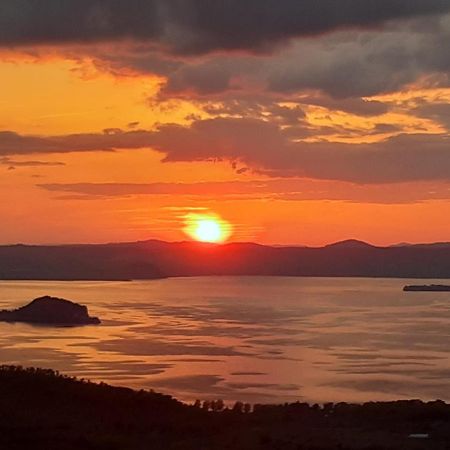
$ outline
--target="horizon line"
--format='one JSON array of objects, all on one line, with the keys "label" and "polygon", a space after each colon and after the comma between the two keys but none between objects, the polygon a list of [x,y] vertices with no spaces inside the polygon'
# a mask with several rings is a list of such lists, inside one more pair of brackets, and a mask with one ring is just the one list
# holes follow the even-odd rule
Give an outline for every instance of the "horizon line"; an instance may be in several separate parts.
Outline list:
[{"label": "horizon line", "polygon": [[360,239],[350,238],[334,241],[320,245],[290,244],[270,243],[270,244],[253,241],[245,241],[213,242],[205,242],[193,240],[187,240],[171,241],[154,238],[149,239],[127,240],[96,242],[72,242],[50,243],[30,243],[24,242],[4,243],[0,243],[0,247],[25,246],[31,247],[86,246],[116,245],[121,244],[141,244],[151,242],[157,242],[167,244],[197,244],[201,246],[213,246],[218,247],[232,245],[255,245],[264,247],[281,248],[323,248],[333,246],[340,244],[352,244],[368,246],[376,248],[390,248],[429,245],[450,245],[450,241],[414,242],[398,242],[382,245],[375,244]]}]

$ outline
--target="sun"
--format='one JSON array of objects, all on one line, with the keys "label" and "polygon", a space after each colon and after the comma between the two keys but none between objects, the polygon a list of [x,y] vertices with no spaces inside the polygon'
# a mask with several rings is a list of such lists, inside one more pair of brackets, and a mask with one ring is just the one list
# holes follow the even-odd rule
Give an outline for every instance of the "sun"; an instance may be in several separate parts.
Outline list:
[{"label": "sun", "polygon": [[195,235],[199,241],[208,242],[219,242],[221,235],[221,231],[219,223],[214,220],[210,219],[203,219],[198,221],[195,230]]},{"label": "sun", "polygon": [[214,214],[188,214],[185,218],[186,227],[182,230],[193,239],[201,242],[216,243],[221,243],[226,241],[231,234],[231,224]]}]

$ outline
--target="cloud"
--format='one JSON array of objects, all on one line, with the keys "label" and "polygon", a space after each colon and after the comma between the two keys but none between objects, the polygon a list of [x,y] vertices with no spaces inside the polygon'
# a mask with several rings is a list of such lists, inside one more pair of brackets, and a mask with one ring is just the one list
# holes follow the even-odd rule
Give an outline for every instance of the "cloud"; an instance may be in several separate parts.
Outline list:
[{"label": "cloud", "polygon": [[450,16],[443,16],[424,22],[415,22],[404,27],[393,27],[383,32],[341,33],[310,41],[299,41],[296,45],[279,56],[278,60],[272,59],[265,71],[268,91],[289,93],[305,90],[318,90],[338,99],[375,95],[380,93],[393,92],[430,74],[440,74],[439,85],[448,86],[448,72],[450,68],[449,47],[449,24]]},{"label": "cloud", "polygon": [[55,161],[57,162],[47,161],[27,160],[23,161],[13,160],[9,158],[3,157],[5,158],[0,158],[0,165],[6,165],[10,168],[21,167],[34,167],[57,166],[64,166],[66,163]]},{"label": "cloud", "polygon": [[447,12],[450,6],[447,0],[339,0],[305,0],[300,2],[296,0],[229,0],[225,2],[212,2],[208,0],[130,0],[126,2],[97,0],[16,0],[12,2],[0,2],[0,46],[39,44],[85,43],[124,40],[148,41],[177,54],[198,54],[221,50],[265,50],[295,37],[317,35],[344,28],[360,28],[377,26],[386,21]]},{"label": "cloud", "polygon": [[343,110],[349,108],[362,114],[380,114],[384,106],[378,102],[364,102],[358,98],[394,91],[415,82],[430,78],[429,82],[449,87],[450,53],[450,3],[446,0],[339,0],[283,0],[229,0],[225,2],[212,2],[201,0],[132,0],[125,5],[100,0],[58,1],[19,0],[0,4],[0,47],[20,46],[28,52],[33,45],[52,44],[51,50],[48,46],[32,48],[33,54],[58,51],[78,61],[85,57],[99,68],[115,74],[152,74],[163,78],[160,99],[179,97],[217,99],[227,94],[258,93],[291,99],[301,92],[312,99],[317,92],[325,94],[330,105],[336,100],[346,99],[339,108]]},{"label": "cloud", "polygon": [[268,198],[279,200],[293,201],[314,200],[340,200],[364,203],[378,203],[389,204],[410,203],[431,200],[450,200],[450,183],[430,182],[424,182],[376,185],[359,185],[343,182],[334,182],[305,179],[267,179],[267,180],[206,182],[188,183],[57,183],[38,184],[37,186],[51,192],[80,194],[80,199],[87,198],[93,198],[135,196],[149,195],[154,196],[164,195],[197,197],[201,199],[220,196],[221,200],[242,200]]},{"label": "cloud", "polygon": [[[0,155],[36,153],[56,153],[103,150],[152,148],[164,154],[164,162],[224,160],[250,168],[255,172],[274,177],[300,177],[347,181],[357,183],[389,183],[424,180],[450,180],[449,134],[401,134],[379,142],[354,144],[324,141],[310,142],[292,139],[292,129],[279,126],[275,123],[257,119],[233,118],[216,118],[194,121],[190,127],[173,124],[165,124],[154,130],[134,130],[130,131],[108,130],[98,134],[92,133],[42,137],[38,136],[24,136],[9,132],[0,132]],[[298,129],[301,135],[301,124]]]},{"label": "cloud", "polygon": [[400,22],[391,23],[382,29],[343,30],[313,38],[293,40],[290,45],[282,47],[270,55],[226,52],[202,55],[193,58],[171,55],[161,49],[149,44],[131,44],[116,46],[113,51],[109,45],[92,47],[88,52],[100,68],[116,73],[131,72],[142,74],[155,74],[166,78],[159,97],[164,98],[180,97],[217,98],[229,92],[234,94],[262,92],[267,94],[290,97],[297,93],[319,91],[334,99],[351,99],[395,91],[409,84],[433,75],[431,83],[448,86],[450,65],[450,13]]},{"label": "cloud", "polygon": [[436,103],[427,103],[420,105],[415,109],[415,113],[423,117],[431,119],[440,124],[448,130],[450,131],[450,103],[434,102]]},{"label": "cloud", "polygon": [[166,154],[164,161],[190,161],[215,159],[238,161],[258,172],[266,175],[287,177],[291,176],[348,181],[359,183],[382,183],[424,180],[450,180],[450,164],[449,135],[411,134],[402,134],[383,141],[370,144],[351,144],[331,142],[295,142],[290,140],[288,134],[272,123],[251,119],[224,119],[220,118],[194,122],[190,128],[173,125],[166,125],[160,128],[155,137],[153,146]]},{"label": "cloud", "polygon": [[335,99],[328,96],[318,95],[312,96],[312,95],[301,100],[304,104],[320,106],[332,110],[346,112],[360,116],[367,117],[378,116],[387,112],[389,108],[388,105],[379,101],[371,100],[366,100],[358,97],[354,97]]},{"label": "cloud", "polygon": [[126,132],[116,129],[106,129],[101,133],[85,133],[56,136],[43,136],[21,135],[12,131],[0,131],[0,156],[5,155],[15,155],[39,153],[61,153],[74,152],[97,151],[111,151],[122,148],[143,148],[149,146],[144,143],[154,134],[151,132],[139,130]]}]

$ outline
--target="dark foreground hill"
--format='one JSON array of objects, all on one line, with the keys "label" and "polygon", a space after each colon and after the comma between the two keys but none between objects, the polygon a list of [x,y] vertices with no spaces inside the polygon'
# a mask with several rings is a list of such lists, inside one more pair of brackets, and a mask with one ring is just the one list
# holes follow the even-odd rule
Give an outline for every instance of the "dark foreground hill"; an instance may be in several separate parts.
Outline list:
[{"label": "dark foreground hill", "polygon": [[32,369],[4,366],[0,368],[0,448],[11,450],[137,450],[145,449],[184,450],[230,449],[237,450],[267,449],[300,450],[362,449],[371,450],[417,450],[422,449],[445,450],[450,448],[450,405],[440,401],[425,403],[415,400],[356,405],[343,403],[320,406],[303,403],[280,405],[255,405],[253,412],[246,412],[238,402],[232,409],[217,408],[213,411],[183,404],[165,395],[81,381],[59,375],[51,370]]},{"label": "dark foreground hill", "polygon": [[297,247],[274,247],[248,243],[235,243],[220,245],[187,242],[171,243],[153,240],[144,242],[88,245],[38,246],[15,245],[11,246],[0,246],[0,279],[99,280],[143,279],[176,276],[226,275],[331,276],[423,278],[450,278],[450,244],[413,245],[390,247],[378,247],[355,240],[346,241],[319,248]]}]

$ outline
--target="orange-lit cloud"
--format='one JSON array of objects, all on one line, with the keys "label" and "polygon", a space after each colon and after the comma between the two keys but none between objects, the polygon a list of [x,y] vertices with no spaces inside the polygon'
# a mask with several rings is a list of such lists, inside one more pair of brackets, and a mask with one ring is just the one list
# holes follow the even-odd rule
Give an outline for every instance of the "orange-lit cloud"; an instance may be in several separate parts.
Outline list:
[{"label": "orange-lit cloud", "polygon": [[198,200],[220,198],[221,201],[234,201],[254,199],[274,199],[292,201],[319,200],[341,200],[362,203],[398,204],[405,203],[414,203],[429,200],[450,200],[450,182],[421,182],[409,183],[356,185],[352,183],[303,179],[289,179],[241,180],[188,183],[149,183],[145,184],[129,183],[85,183],[37,184],[42,188],[62,195],[67,193],[80,195],[80,198],[96,198],[146,196],[174,196],[188,200],[194,198]]},{"label": "orange-lit cloud", "polygon": [[448,148],[450,138],[448,134],[402,134],[379,142],[354,144],[324,141],[318,142],[292,141],[290,134],[275,124],[260,120],[246,119],[217,118],[194,121],[190,127],[173,124],[161,125],[154,131],[142,130],[123,131],[119,129],[107,129],[100,133],[82,133],[58,136],[25,136],[9,131],[0,132],[0,155],[105,151],[113,151],[119,149],[131,149],[152,148],[165,153],[165,162],[223,160],[245,164],[257,172],[272,176],[303,177],[340,180],[362,183],[379,183],[421,180],[449,180],[450,155]]}]

